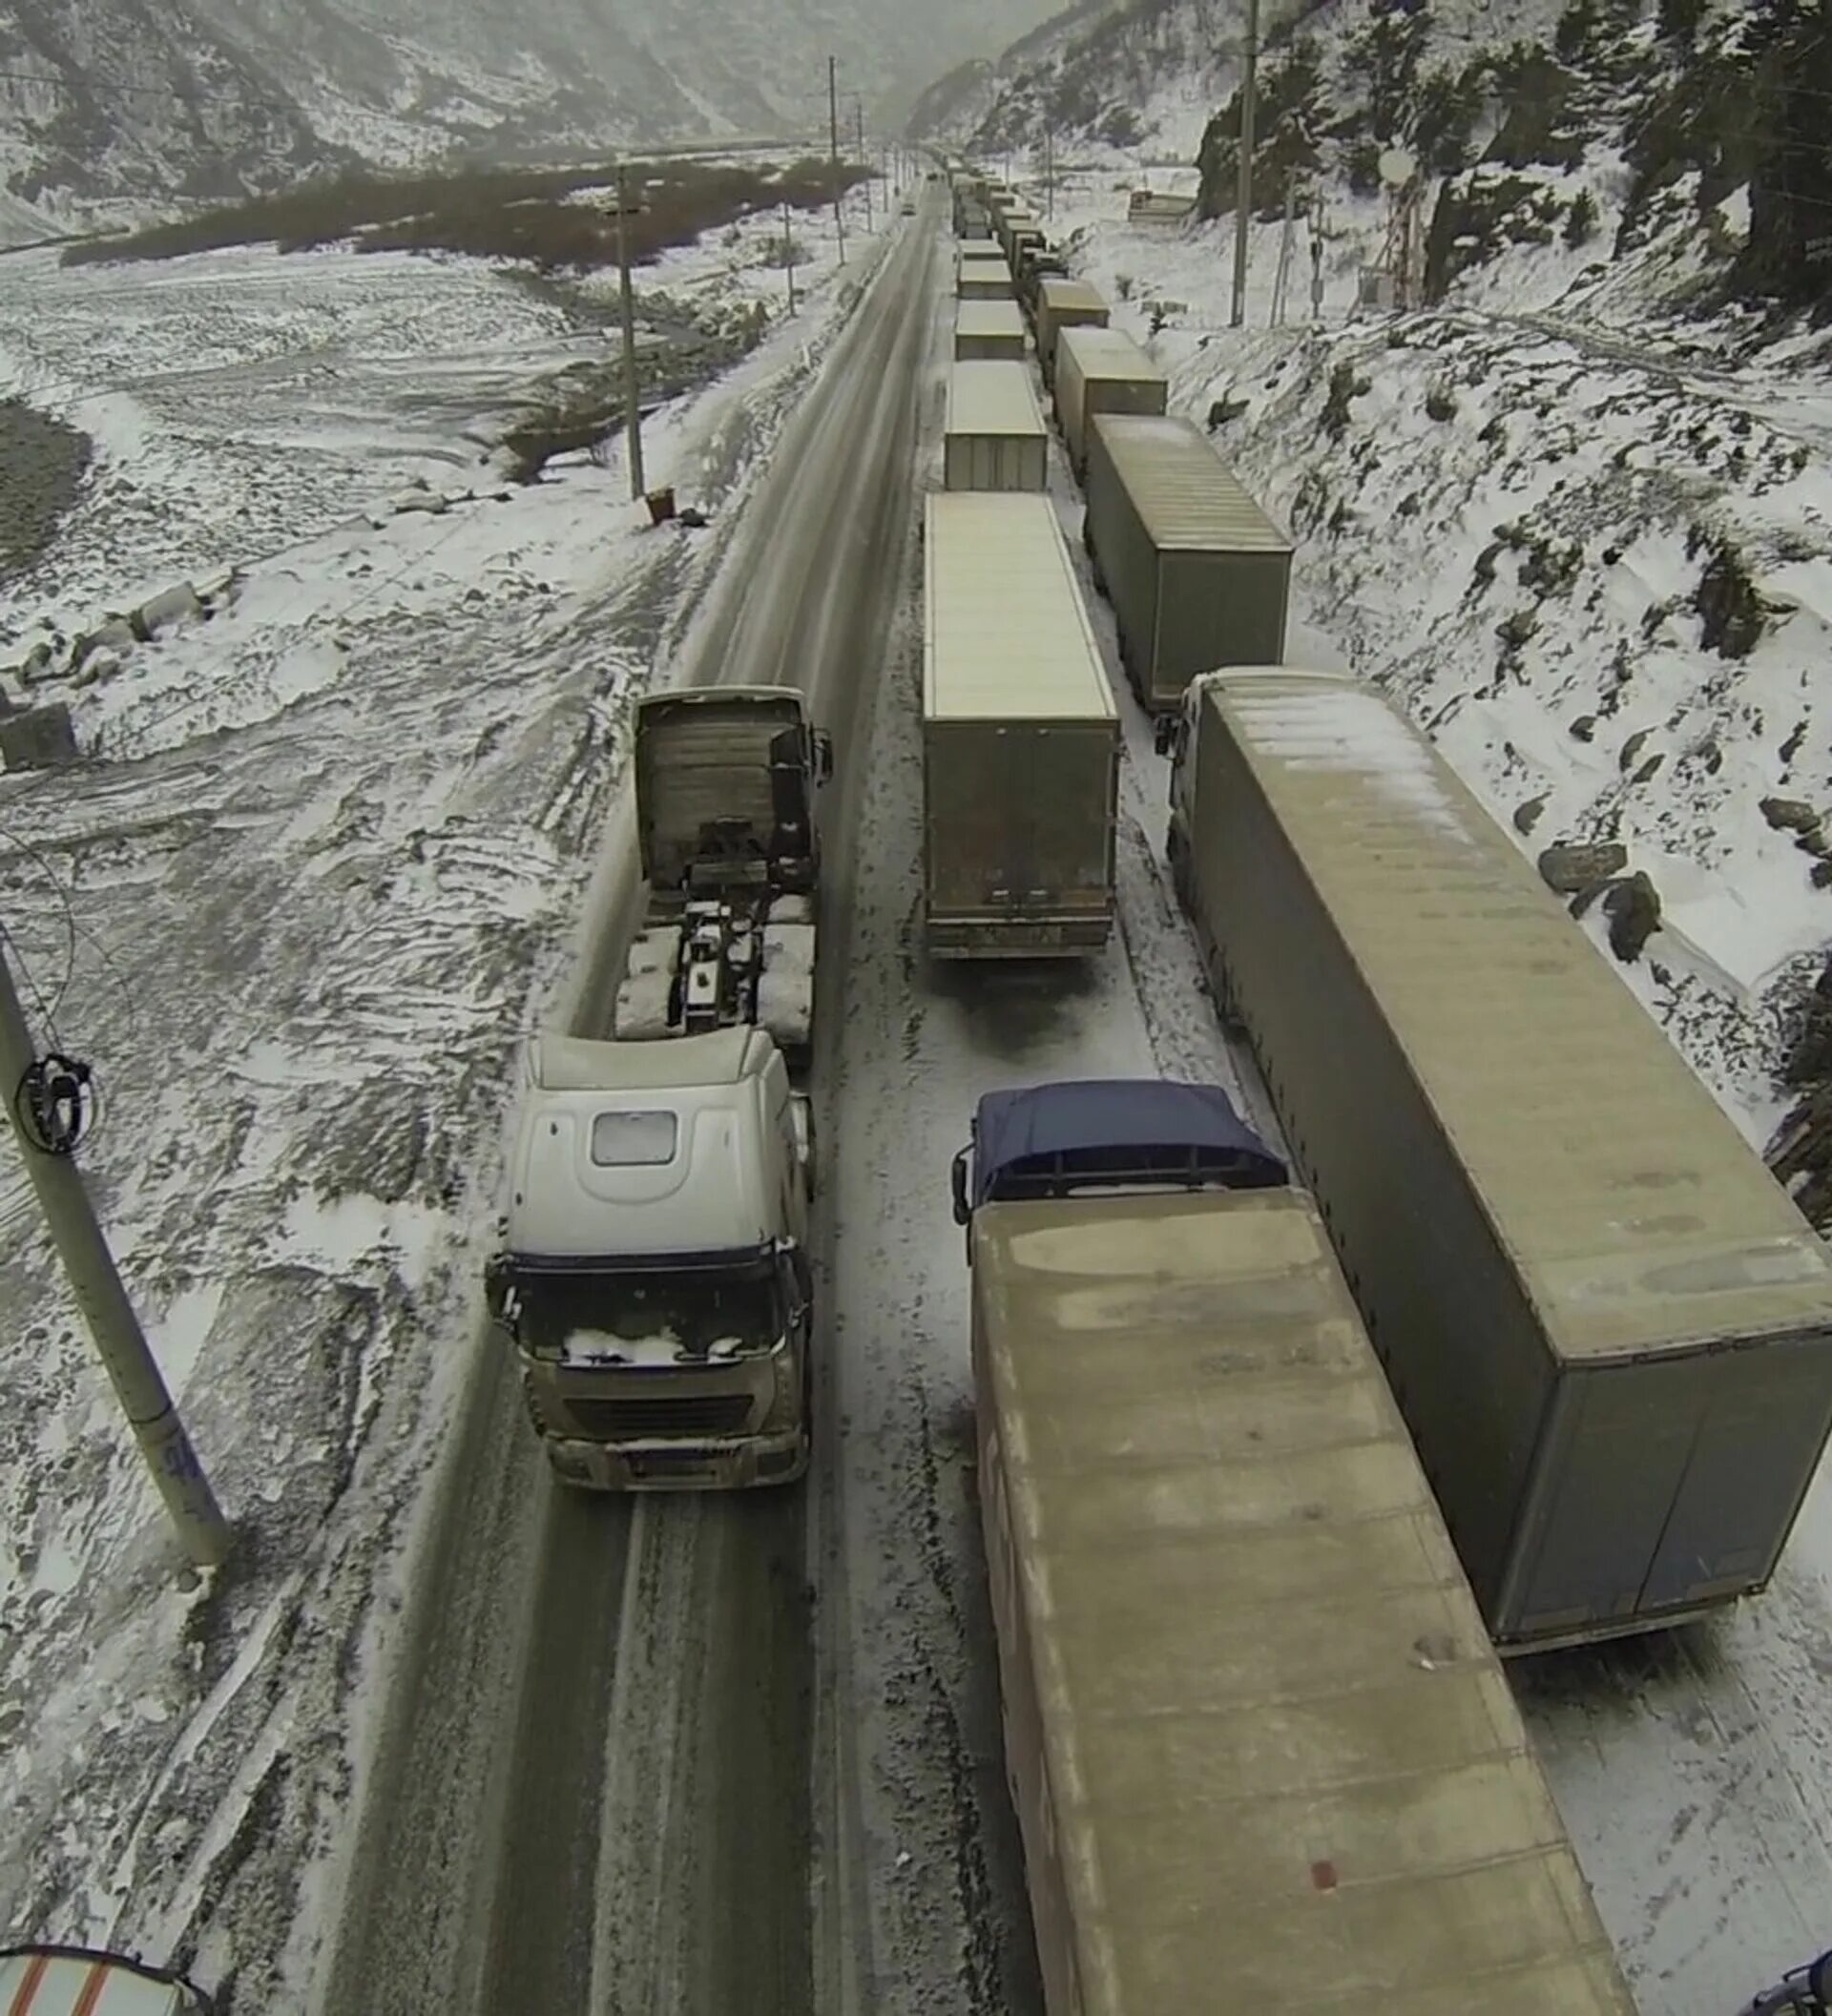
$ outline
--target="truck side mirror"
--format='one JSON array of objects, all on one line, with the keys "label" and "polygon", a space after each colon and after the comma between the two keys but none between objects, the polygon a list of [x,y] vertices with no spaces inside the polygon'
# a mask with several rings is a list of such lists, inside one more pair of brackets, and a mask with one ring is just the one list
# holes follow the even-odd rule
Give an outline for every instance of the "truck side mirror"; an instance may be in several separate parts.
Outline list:
[{"label": "truck side mirror", "polygon": [[814,738],[815,774],[817,782],[823,783],[830,779],[833,772],[833,746],[831,735],[826,732],[816,732]]},{"label": "truck side mirror", "polygon": [[1171,757],[1176,747],[1180,722],[1180,716],[1174,714],[1158,716],[1155,725],[1154,743],[1156,754],[1162,757]]},{"label": "truck side mirror", "polygon": [[968,1192],[968,1171],[970,1149],[963,1148],[954,1157],[951,1170],[951,1180],[954,1222],[963,1227],[968,1226],[971,1215]]},{"label": "truck side mirror", "polygon": [[502,1322],[511,1288],[510,1267],[506,1257],[498,1255],[488,1261],[484,1271],[484,1279],[487,1306],[493,1321]]}]

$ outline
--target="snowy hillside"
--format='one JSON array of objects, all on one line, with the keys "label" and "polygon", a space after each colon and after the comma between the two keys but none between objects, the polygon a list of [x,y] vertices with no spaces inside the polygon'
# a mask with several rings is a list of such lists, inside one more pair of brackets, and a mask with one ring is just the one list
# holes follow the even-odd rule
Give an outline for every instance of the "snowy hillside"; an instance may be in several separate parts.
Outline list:
[{"label": "snowy hillside", "polygon": [[943,62],[991,52],[1051,10],[1050,0],[928,0],[918,10],[881,0],[0,0],[0,188],[55,220],[104,200],[144,209],[164,198],[218,197],[274,186],[347,150],[373,162],[410,162],[462,144],[498,152],[631,138],[649,144],[705,135],[827,134],[826,56],[838,55],[846,100],[862,97],[870,123],[899,113]]}]

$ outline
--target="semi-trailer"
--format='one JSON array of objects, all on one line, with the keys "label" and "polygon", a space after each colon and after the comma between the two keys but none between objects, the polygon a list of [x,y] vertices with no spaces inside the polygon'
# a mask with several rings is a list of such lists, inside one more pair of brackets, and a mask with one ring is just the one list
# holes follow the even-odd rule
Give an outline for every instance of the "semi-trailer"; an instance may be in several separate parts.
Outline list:
[{"label": "semi-trailer", "polygon": [[1110,939],[1114,914],[1119,728],[1114,705],[1053,506],[1044,494],[931,493],[925,520],[926,619],[923,716],[923,925],[928,954],[947,959],[1070,956],[1097,952]]},{"label": "semi-trailer", "polygon": [[1054,407],[1069,462],[1076,480],[1085,484],[1088,459],[1087,429],[1093,416],[1102,412],[1158,417],[1166,412],[1168,390],[1166,376],[1129,334],[1115,328],[1085,325],[1062,328],[1057,336]]},{"label": "semi-trailer", "polygon": [[951,366],[944,447],[944,484],[948,491],[1044,491],[1047,482],[1048,430],[1027,370],[1016,363],[967,362]]},{"label": "semi-trailer", "polygon": [[1023,315],[1015,300],[961,301],[955,318],[954,355],[955,362],[981,361],[1024,363],[1026,355],[1026,330]]},{"label": "semi-trailer", "polygon": [[1004,259],[995,260],[963,259],[958,268],[956,285],[957,298],[961,302],[1012,301],[1015,297],[1012,275]]},{"label": "semi-trailer", "polygon": [[1547,1648],[1666,1627],[1762,1590],[1774,1573],[1832,1426],[1832,1260],[1801,1214],[1672,1043],[1422,731],[1376,689],[1340,675],[1275,666],[1201,676],[1158,732],[1173,758],[1169,855],[1219,1005],[1248,1036],[1300,1171],[1317,1199],[1494,1638],[1509,1651]]},{"label": "semi-trailer", "polygon": [[1059,277],[1043,280],[1037,287],[1035,311],[1037,348],[1044,385],[1053,385],[1056,340],[1061,330],[1071,326],[1108,326],[1110,308],[1100,293],[1086,281]]},{"label": "semi-trailer", "polygon": [[998,1657],[1006,1767],[1019,1825],[1048,2016],[1215,2010],[1292,2016],[1324,2007],[1388,2016],[1481,2008],[1487,2016],[1634,2016],[1633,2005],[1511,1694],[1315,1208],[1214,1087],[1123,1083],[1049,1085],[986,1098],[955,1177],[956,1216],[968,1221],[979,1493]]},{"label": "semi-trailer", "polygon": [[1231,665],[1279,663],[1284,655],[1292,544],[1222,461],[1204,433],[1185,418],[1108,413],[1095,416],[1087,429],[1085,541],[1098,585],[1114,605],[1122,661],[1140,702],[1153,713],[1175,708],[1195,675]]}]

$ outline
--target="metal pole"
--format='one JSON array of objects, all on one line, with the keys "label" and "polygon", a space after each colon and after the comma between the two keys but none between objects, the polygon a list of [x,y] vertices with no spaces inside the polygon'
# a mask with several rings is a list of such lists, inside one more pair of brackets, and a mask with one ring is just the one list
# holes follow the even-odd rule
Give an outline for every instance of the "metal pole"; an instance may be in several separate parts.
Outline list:
[{"label": "metal pole", "polygon": [[856,144],[861,161],[865,173],[864,185],[867,232],[872,228],[872,184],[871,164],[865,150],[863,118],[863,101],[855,101],[855,115]]},{"label": "metal pole", "polygon": [[1052,130],[1046,126],[1044,137],[1047,217],[1053,221],[1054,177],[1053,172],[1053,140]]},{"label": "metal pole", "polygon": [[789,204],[785,200],[782,207],[784,260],[788,296],[788,312],[791,317],[796,313],[796,293],[794,270],[794,249],[791,232],[791,213]]},{"label": "metal pole", "polygon": [[230,1550],[231,1533],[148,1345],[77,1170],[70,1156],[49,1153],[31,1135],[21,1118],[19,1094],[36,1053],[5,953],[0,949],[0,1079],[13,1133],[72,1290],[133,1433],[187,1554],[200,1568],[222,1564]]},{"label": "metal pole", "polygon": [[635,343],[634,299],[628,245],[627,216],[629,205],[627,163],[619,162],[617,179],[618,220],[617,225],[628,452],[633,501],[643,497],[646,488],[640,430],[639,386]]},{"label": "metal pole", "polygon": [[1257,92],[1257,67],[1260,0],[1248,0],[1237,201],[1237,218],[1231,325],[1239,328],[1244,322]]},{"label": "metal pole", "polygon": [[830,164],[834,213],[838,244],[838,263],[843,267],[845,261],[844,226],[840,167],[837,86],[837,57],[829,56]]}]

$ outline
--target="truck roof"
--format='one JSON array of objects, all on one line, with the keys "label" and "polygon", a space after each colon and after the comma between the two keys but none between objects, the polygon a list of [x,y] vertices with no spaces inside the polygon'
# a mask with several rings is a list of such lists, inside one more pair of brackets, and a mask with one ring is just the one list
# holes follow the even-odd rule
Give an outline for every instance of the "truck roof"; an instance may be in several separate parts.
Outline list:
[{"label": "truck roof", "polygon": [[1091,447],[1096,436],[1156,549],[1290,553],[1293,544],[1235,475],[1201,430],[1182,416],[1100,414],[1091,421]]},{"label": "truck roof", "polygon": [[964,301],[957,305],[956,332],[971,337],[997,337],[1023,336],[1025,332],[1023,314],[1015,301]]},{"label": "truck roof", "polygon": [[1115,720],[1116,711],[1053,505],[1036,493],[932,493],[926,501],[926,567],[925,708],[929,719]]},{"label": "truck roof", "polygon": [[752,1121],[761,1112],[751,1084],[776,1052],[766,1030],[742,1028],[701,1036],[612,1044],[541,1035],[529,1043],[530,1077],[512,1158],[507,1247],[518,1258],[552,1261],[624,1255],[639,1257],[753,1251],[774,1237],[779,1191],[769,1160],[775,1145]]},{"label": "truck roof", "polygon": [[1263,1190],[1227,1198],[1135,1198],[989,1205],[974,1226],[975,1353],[992,1503],[1012,1550],[998,1628],[1024,1637],[1011,1727],[1040,1725],[1046,1796],[1022,1801],[1032,1883],[1046,1861],[1065,1907],[1039,1928],[1047,1972],[1072,1964],[1088,2016],[1230,2007],[1284,2016],[1323,2008],[1399,2016],[1479,2007],[1489,2016],[1634,2016],[1633,2006],[1505,1677],[1315,1209],[1300,1193]]},{"label": "truck roof", "polygon": [[1159,1080],[1080,1080],[986,1093],[979,1102],[973,1125],[974,1204],[984,1203],[1006,1176],[1050,1175],[1072,1182],[1077,1171],[1118,1168],[1113,1157],[1138,1151],[1199,1157],[1205,1167],[1233,1172],[1243,1187],[1286,1181],[1286,1168],[1239,1114],[1221,1087]]},{"label": "truck roof", "polygon": [[1521,1271],[1553,1350],[1566,1361],[1634,1355],[1738,1338],[1832,1327],[1832,1261],[1793,1203],[1684,1058],[1423,732],[1375,687],[1343,675],[1275,667],[1229,669],[1197,681],[1203,704],[1219,710],[1433,1107],[1488,1216]]},{"label": "truck roof", "polygon": [[1041,307],[1053,315],[1068,310],[1107,310],[1109,304],[1097,289],[1084,281],[1064,277],[1050,277],[1041,281],[1038,291]]},{"label": "truck roof", "polygon": [[793,710],[799,717],[806,715],[806,697],[795,687],[721,684],[714,686],[687,686],[645,694],[635,702],[636,715],[688,707],[716,708],[725,704],[775,705]]},{"label": "truck roof", "polygon": [[1104,325],[1079,324],[1063,328],[1057,337],[1059,361],[1072,356],[1077,372],[1085,380],[1163,381],[1166,375],[1127,331]]},{"label": "truck roof", "polygon": [[946,432],[954,435],[996,435],[1043,436],[1047,429],[1026,365],[1012,361],[955,361],[950,371]]},{"label": "truck roof", "polygon": [[741,1026],[705,1034],[653,1041],[596,1040],[545,1032],[530,1039],[528,1053],[530,1082],[540,1090],[557,1092],[617,1092],[673,1088],[702,1089],[735,1084],[758,1068],[774,1046],[766,1029]]}]

